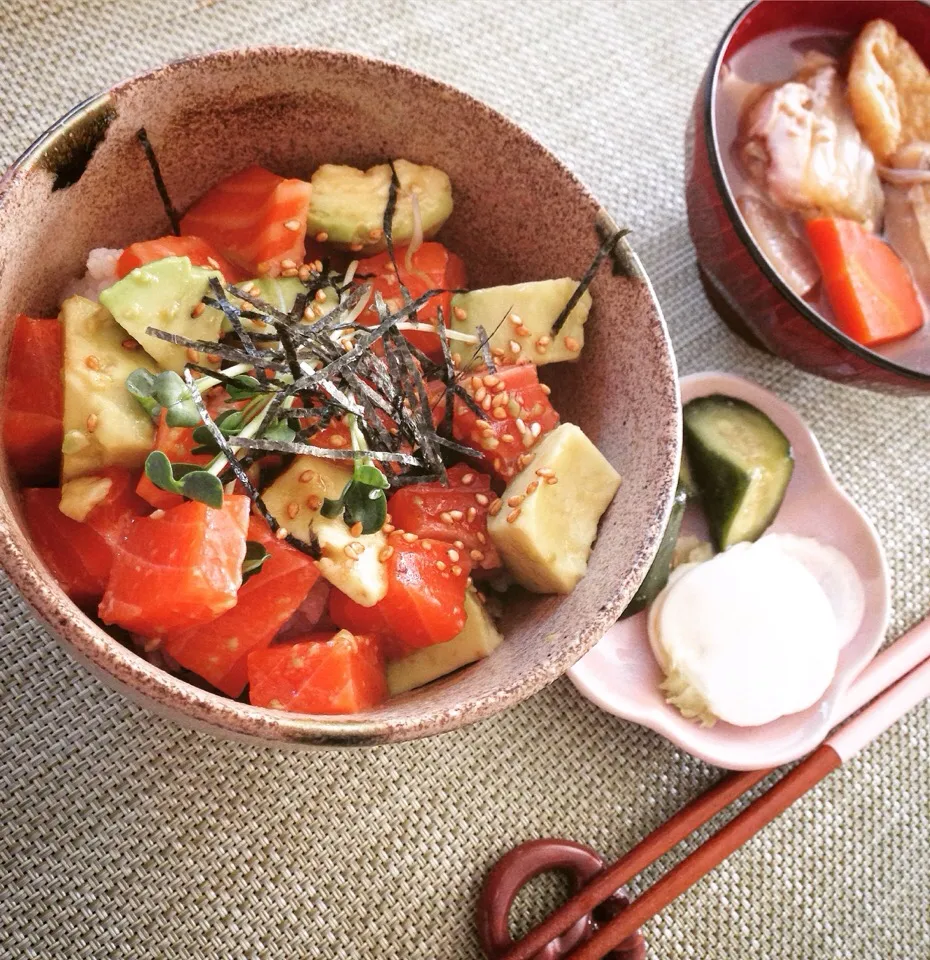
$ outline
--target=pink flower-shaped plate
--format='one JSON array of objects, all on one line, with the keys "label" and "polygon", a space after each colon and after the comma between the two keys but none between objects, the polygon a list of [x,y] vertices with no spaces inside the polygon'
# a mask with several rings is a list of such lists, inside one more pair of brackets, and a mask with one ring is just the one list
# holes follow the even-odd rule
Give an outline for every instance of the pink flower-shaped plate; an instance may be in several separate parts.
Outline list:
[{"label": "pink flower-shaped plate", "polygon": [[[796,461],[794,475],[771,531],[816,538],[841,550],[850,558],[861,578],[865,593],[865,615],[855,636],[842,651],[836,675],[822,698],[807,710],[758,727],[743,728],[720,722],[708,729],[683,718],[677,710],[666,703],[659,687],[662,676],[648,643],[645,611],[614,624],[595,648],[573,666],[568,674],[580,693],[606,711],[651,728],[691,754],[711,764],[734,770],[760,769],[790,762],[813,750],[840,718],[843,698],[854,679],[875,655],[886,634],[890,604],[888,571],[882,546],[873,525],[840,487],[832,475],[817,440],[797,413],[788,405],[760,386],[730,374],[702,373],[681,379],[682,404],[698,396],[719,393],[746,400],[764,411],[789,438]],[[688,506],[682,530],[699,534],[703,523],[697,507]]]}]

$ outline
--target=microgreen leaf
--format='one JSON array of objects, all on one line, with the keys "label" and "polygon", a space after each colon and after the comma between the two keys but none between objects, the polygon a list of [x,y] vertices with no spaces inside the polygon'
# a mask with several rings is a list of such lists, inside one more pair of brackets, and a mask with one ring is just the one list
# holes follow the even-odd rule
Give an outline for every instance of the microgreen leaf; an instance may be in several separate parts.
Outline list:
[{"label": "microgreen leaf", "polygon": [[265,561],[270,558],[270,553],[266,549],[263,544],[257,541],[247,540],[245,546],[245,556],[242,565],[242,583],[244,584],[251,577],[260,572]]},{"label": "microgreen leaf", "polygon": [[201,421],[197,409],[192,400],[191,393],[187,386],[178,374],[173,371],[165,371],[154,377],[152,394],[159,404],[166,408],[166,422],[168,426],[177,427],[187,427],[199,425]]},{"label": "microgreen leaf", "polygon": [[161,451],[155,450],[150,453],[145,462],[145,473],[149,480],[158,488],[168,492],[179,493],[178,484],[174,477],[171,462],[167,456]]},{"label": "microgreen leaf", "polygon": [[190,427],[195,426],[200,423],[200,418],[196,408],[190,400],[186,400],[167,408],[166,415],[166,424],[171,427]]},{"label": "microgreen leaf", "polygon": [[162,451],[156,450],[150,453],[145,462],[145,474],[156,487],[167,492],[177,494],[189,499],[198,501],[215,508],[221,508],[223,504],[223,489],[221,481],[215,476],[201,469],[198,465],[180,463],[174,465]]},{"label": "microgreen leaf", "polygon": [[344,500],[346,493],[351,485],[352,481],[350,479],[346,484],[338,498],[325,498],[320,509],[321,515],[329,519],[333,519],[339,516],[342,512],[344,508]]},{"label": "microgreen leaf", "polygon": [[387,489],[389,485],[388,480],[378,468],[369,464],[357,463],[355,467],[353,478],[355,482],[379,489]]},{"label": "microgreen leaf", "polygon": [[[359,481],[354,478],[348,481],[338,499],[325,499],[321,509],[322,516],[332,519],[342,514],[345,524],[350,527],[357,522],[362,522],[362,534],[376,533],[384,524],[386,517],[386,499],[383,488],[387,486],[387,480],[381,475],[382,485],[373,486]],[[380,474],[374,467],[370,468]]]},{"label": "microgreen leaf", "polygon": [[[321,512],[327,517],[334,518],[341,512],[347,527],[361,522],[363,535],[379,531],[386,520],[386,499],[384,491],[389,487],[389,482],[380,469],[373,464],[368,455],[354,461],[352,478],[346,483],[338,499],[325,499]],[[353,450],[357,452],[367,452],[367,446],[355,415],[348,415],[347,422]]]},{"label": "microgreen leaf", "polygon": [[204,470],[196,470],[185,474],[180,483],[182,495],[189,499],[201,502],[211,507],[219,509],[223,507],[223,486],[218,477]]},{"label": "microgreen leaf", "polygon": [[138,368],[129,375],[126,380],[127,389],[153,419],[157,418],[162,408],[166,409],[166,422],[169,427],[186,427],[199,425],[201,420],[195,404],[193,403],[190,390],[178,374],[172,371],[167,371],[154,375],[144,368]]},{"label": "microgreen leaf", "polygon": [[[244,426],[245,418],[242,411],[236,410],[229,410],[219,414],[214,421],[225,437],[235,436]],[[210,431],[204,424],[200,423],[198,414],[198,421],[200,425],[195,428],[192,434],[192,439],[199,445],[191,451],[197,454],[216,454],[220,452],[219,446],[215,441]]]},{"label": "microgreen leaf", "polygon": [[186,385],[179,375],[173,371],[163,371],[156,376],[153,382],[153,394],[164,406],[170,406],[190,398],[190,393]]},{"label": "microgreen leaf", "polygon": [[344,498],[344,520],[349,527],[357,522],[362,522],[362,534],[374,533],[381,529],[386,519],[386,499],[383,489],[372,487],[355,481],[350,487]]},{"label": "microgreen leaf", "polygon": [[243,374],[235,377],[226,383],[226,386],[229,397],[234,400],[250,399],[257,394],[264,390],[257,379],[251,376]]},{"label": "microgreen leaf", "polygon": [[284,442],[290,442],[295,439],[297,431],[291,427],[286,419],[277,419],[262,431],[262,436],[268,439]]},{"label": "microgreen leaf", "polygon": [[126,387],[128,391],[137,401],[153,420],[157,418],[161,408],[154,396],[156,376],[144,368],[137,368],[126,378]]}]

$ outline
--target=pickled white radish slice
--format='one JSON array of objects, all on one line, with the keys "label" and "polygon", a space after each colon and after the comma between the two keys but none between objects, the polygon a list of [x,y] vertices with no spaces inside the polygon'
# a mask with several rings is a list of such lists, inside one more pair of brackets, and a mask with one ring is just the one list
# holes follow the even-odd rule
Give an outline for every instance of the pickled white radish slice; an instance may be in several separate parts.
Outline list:
[{"label": "pickled white radish slice", "polygon": [[769,535],[754,543],[741,543],[706,563],[679,568],[653,606],[648,622],[650,642],[666,677],[663,687],[668,697],[684,714],[710,724],[717,718],[738,726],[757,726],[810,707],[823,695],[834,675],[841,646],[855,633],[864,610],[862,586],[854,568],[843,554],[814,540],[786,535]]},{"label": "pickled white radish slice", "polygon": [[786,534],[769,534],[762,539],[771,547],[777,546],[805,565],[817,580],[831,604],[837,621],[839,649],[843,649],[855,636],[865,612],[865,591],[855,567],[845,554],[833,547],[819,542],[815,539]]}]

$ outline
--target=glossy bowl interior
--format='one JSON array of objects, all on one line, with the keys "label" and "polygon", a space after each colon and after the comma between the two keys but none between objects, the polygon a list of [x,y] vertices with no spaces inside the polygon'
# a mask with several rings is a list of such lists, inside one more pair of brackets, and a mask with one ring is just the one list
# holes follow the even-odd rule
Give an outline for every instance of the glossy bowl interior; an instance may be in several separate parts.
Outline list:
[{"label": "glossy bowl interior", "polygon": [[686,195],[689,226],[707,294],[726,322],[745,338],[804,369],[838,381],[894,392],[917,393],[930,390],[930,343],[925,332],[876,351],[856,343],[786,286],[755,242],[738,209],[723,169],[715,106],[721,69],[747,43],[767,33],[800,25],[848,32],[851,40],[868,21],[880,17],[888,19],[930,65],[930,6],[920,0],[756,0],[740,12],[720,41],[696,95],[686,137]]},{"label": "glossy bowl interior", "polygon": [[[134,134],[144,124],[157,151],[173,204],[182,209],[223,176],[257,161],[282,174],[305,177],[326,160],[362,166],[396,157],[435,164],[450,173],[457,208],[439,237],[465,259],[473,286],[570,275],[581,276],[611,221],[581,184],[550,153],[508,121],[466,95],[402,68],[346,54],[279,48],[216,53],[171,65],[131,80],[72,111],[29,149],[3,179],[0,210],[0,361],[8,349],[12,318],[19,312],[52,316],[65,280],[81,273],[88,250],[166,233],[165,216]],[[251,707],[207,692],[158,670],[120,644],[70,604],[30,546],[6,464],[0,465],[0,558],[17,587],[66,645],[110,684],[178,720],[239,738],[265,742],[309,744],[363,744],[425,736],[492,715],[554,680],[591,647],[617,617],[645,574],[664,528],[677,471],[681,413],[674,360],[659,307],[632,247],[622,240],[611,267],[605,263],[592,286],[594,306],[581,362],[544,369],[563,419],[580,424],[625,479],[604,519],[588,576],[569,597],[512,596],[502,624],[505,642],[489,659],[365,713],[344,718],[302,716]]]}]

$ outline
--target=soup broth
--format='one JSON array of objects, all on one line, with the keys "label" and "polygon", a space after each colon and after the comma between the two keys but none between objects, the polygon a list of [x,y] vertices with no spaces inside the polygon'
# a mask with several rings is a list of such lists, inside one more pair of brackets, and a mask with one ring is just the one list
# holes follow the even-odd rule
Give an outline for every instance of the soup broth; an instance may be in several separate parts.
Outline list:
[{"label": "soup broth", "polygon": [[[856,37],[844,32],[806,26],[773,31],[754,38],[733,53],[721,71],[714,95],[714,123],[727,185],[745,225],[777,274],[813,309],[841,331],[805,234],[805,214],[782,205],[762,186],[747,167],[744,148],[747,113],[773,88],[786,83],[812,65],[834,63],[845,96],[851,49]],[[922,291],[914,284],[925,323],[909,336],[869,346],[876,353],[921,372],[930,373],[930,306],[926,288]],[[887,242],[882,214],[869,226]],[[875,168],[881,173],[883,169],[876,159]],[[924,187],[930,197],[930,185]]]}]

